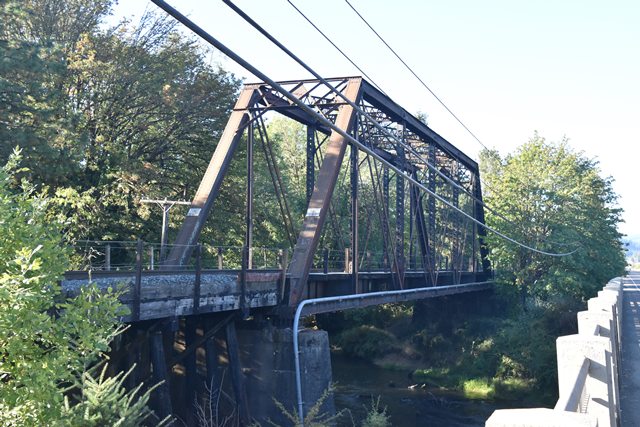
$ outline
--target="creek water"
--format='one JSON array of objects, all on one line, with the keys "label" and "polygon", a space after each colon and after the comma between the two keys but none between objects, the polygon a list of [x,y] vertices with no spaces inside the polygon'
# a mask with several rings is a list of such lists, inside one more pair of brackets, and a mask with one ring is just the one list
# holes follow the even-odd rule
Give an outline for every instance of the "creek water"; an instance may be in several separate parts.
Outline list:
[{"label": "creek water", "polygon": [[[423,388],[409,377],[409,370],[404,371],[385,369],[369,363],[352,359],[339,354],[332,354],[333,380],[336,384],[334,399],[337,410],[349,409],[357,425],[366,415],[367,410],[371,408],[372,400],[380,397],[380,407],[386,407],[392,426],[451,427],[474,426],[484,426],[486,420],[494,410],[508,407],[510,403],[466,399],[453,393],[427,387]],[[353,426],[352,418],[347,413],[339,422],[339,426]]]}]

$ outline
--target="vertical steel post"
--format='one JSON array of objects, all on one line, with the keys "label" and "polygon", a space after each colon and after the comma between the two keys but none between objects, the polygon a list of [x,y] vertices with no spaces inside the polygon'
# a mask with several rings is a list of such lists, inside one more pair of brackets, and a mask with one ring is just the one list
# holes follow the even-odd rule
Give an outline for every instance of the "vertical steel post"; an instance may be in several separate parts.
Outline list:
[{"label": "vertical steel post", "polygon": [[[429,264],[428,268],[434,271],[436,270],[436,247],[435,243],[436,225],[436,201],[434,196],[430,194],[427,199],[428,221],[428,228],[429,256],[428,260]],[[428,174],[428,181],[427,185],[429,190],[434,193],[436,192],[436,174],[434,170],[430,168]],[[434,145],[430,144],[428,148],[428,162],[435,167],[437,167],[436,150]]]},{"label": "vertical steel post", "polygon": [[288,259],[288,253],[287,249],[283,249],[285,250],[280,250],[280,261],[282,273],[281,286],[280,300],[282,301],[284,299],[286,286],[287,270],[289,262]]},{"label": "vertical steel post", "polygon": [[[486,229],[482,226],[478,226],[477,231],[477,236],[479,247],[481,261],[483,269],[483,276],[485,279],[491,276],[491,264],[488,258],[489,252],[485,239],[486,237]],[[476,200],[475,204],[476,208],[475,214],[477,219],[481,224],[485,224],[484,208],[482,200],[481,180],[477,179],[474,184],[473,192]]]},{"label": "vertical steel post", "polygon": [[[398,277],[398,281],[400,288],[404,288],[404,276],[405,264],[404,253],[405,208],[405,183],[403,178],[398,174],[396,174],[396,261],[396,270]],[[396,146],[399,167],[404,173],[405,169],[405,157],[404,148],[400,146]]]},{"label": "vertical steel post", "polygon": [[361,292],[359,284],[358,270],[359,268],[358,227],[358,159],[359,155],[358,148],[351,144],[350,149],[350,162],[351,206],[351,244],[352,256],[351,269],[352,289],[357,294]]},{"label": "vertical steel post", "polygon": [[[454,218],[456,218],[454,230],[455,236],[452,242],[451,262],[453,278],[453,284],[459,284],[460,282],[461,267],[460,263],[462,255],[460,254],[461,248],[460,238],[462,221],[460,219],[461,217],[454,211]],[[457,187],[453,187],[452,192],[452,202],[455,207],[459,209],[459,200],[460,192]],[[457,162],[455,162],[452,168],[452,177],[458,182],[459,166]]]},{"label": "vertical steel post", "polygon": [[246,284],[247,268],[249,253],[249,249],[245,245],[242,249],[241,260],[240,283],[240,287],[239,308],[241,312],[243,319],[248,317],[248,309],[246,306]]},{"label": "vertical steel post", "polygon": [[133,292],[134,296],[133,301],[133,313],[132,313],[134,321],[140,320],[140,310],[141,288],[142,268],[143,246],[143,241],[140,239],[138,239],[136,249],[136,267],[134,288]]},{"label": "vertical steel post", "polygon": [[315,129],[312,125],[307,125],[306,155],[306,201],[308,205],[314,190],[315,180],[315,152],[316,148],[315,143]]},{"label": "vertical steel post", "polygon": [[161,205],[163,212],[161,235],[160,258],[160,262],[164,261],[166,257],[166,252],[168,237],[169,215],[169,211],[173,205],[167,204],[163,204]]},{"label": "vertical steel post", "polygon": [[349,263],[350,259],[350,250],[349,248],[345,248],[344,251],[344,271],[345,273],[349,273],[350,271],[350,267]]},{"label": "vertical steel post", "polygon": [[329,253],[329,249],[328,248],[324,248],[323,251],[323,272],[324,274],[328,274]]},{"label": "vertical steel post", "polygon": [[197,244],[195,252],[195,281],[194,286],[193,309],[193,313],[196,314],[199,312],[200,307],[201,285],[202,259],[202,244]]},{"label": "vertical steel post", "polygon": [[382,225],[383,233],[383,241],[384,243],[383,248],[384,266],[385,270],[390,264],[389,244],[389,221],[390,215],[389,204],[390,182],[389,169],[387,166],[383,166],[383,180],[382,184],[383,190],[383,216],[384,220]]},{"label": "vertical steel post", "polygon": [[223,249],[222,247],[218,247],[217,249],[217,253],[218,269],[221,270],[223,269]]},{"label": "vertical steel post", "polygon": [[[476,240],[477,230],[477,224],[472,222],[472,262],[471,269],[474,274],[474,281],[476,280],[477,266],[477,244]],[[472,195],[473,193],[473,188],[475,188],[475,183],[477,179],[477,175],[473,172],[471,175]],[[475,202],[473,205],[473,217],[477,219],[477,205]]]},{"label": "vertical steel post", "polygon": [[111,245],[109,244],[107,244],[105,248],[105,269],[108,271],[112,270],[111,269]]},{"label": "vertical steel post", "polygon": [[[409,197],[410,199],[409,204],[410,208],[409,215],[409,253],[408,270],[411,270],[417,267],[416,264],[414,249],[414,223],[416,219],[416,211],[415,207],[417,195],[416,194],[417,187],[415,187],[411,184],[409,184]],[[415,179],[415,173],[414,176]]]},{"label": "vertical steel post", "polygon": [[245,245],[248,249],[247,256],[247,263],[246,268],[251,269],[253,266],[252,252],[253,244],[253,197],[254,181],[253,142],[253,124],[251,121],[247,128],[247,156],[246,160],[247,166],[247,178],[246,213],[245,224],[246,228]]},{"label": "vertical steel post", "polygon": [[149,268],[150,270],[154,270],[155,264],[155,250],[154,246],[150,246],[149,249],[149,258],[150,256],[149,264]]}]

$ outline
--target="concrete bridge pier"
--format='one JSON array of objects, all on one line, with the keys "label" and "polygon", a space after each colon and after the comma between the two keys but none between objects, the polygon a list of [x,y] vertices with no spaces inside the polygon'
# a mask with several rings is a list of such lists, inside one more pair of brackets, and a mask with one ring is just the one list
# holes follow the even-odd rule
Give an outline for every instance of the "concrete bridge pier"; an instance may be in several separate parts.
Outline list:
[{"label": "concrete bridge pier", "polygon": [[[269,419],[279,425],[286,425],[291,423],[276,404],[276,399],[291,414],[297,411],[296,387],[294,365],[293,340],[292,329],[269,326],[260,330],[238,329],[238,337],[241,354],[240,358],[245,381],[250,417],[263,424]],[[302,385],[305,413],[309,411],[321,398],[332,382],[332,373],[328,335],[327,331],[306,329],[299,332],[299,343]],[[335,410],[332,394],[328,394],[322,405],[319,413],[334,414]]]}]

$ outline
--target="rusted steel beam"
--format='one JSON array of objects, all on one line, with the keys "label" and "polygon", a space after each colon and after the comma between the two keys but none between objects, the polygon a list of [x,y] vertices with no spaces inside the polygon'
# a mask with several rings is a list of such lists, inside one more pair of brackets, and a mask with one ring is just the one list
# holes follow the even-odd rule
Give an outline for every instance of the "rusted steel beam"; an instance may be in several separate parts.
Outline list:
[{"label": "rusted steel beam", "polygon": [[432,256],[430,252],[430,237],[428,232],[422,199],[419,189],[411,184],[412,201],[414,204],[413,208],[415,215],[415,220],[417,239],[420,250],[425,281],[425,286],[435,286],[435,267],[431,262]]},{"label": "rusted steel beam", "polygon": [[404,122],[409,130],[410,130],[426,140],[434,144],[439,148],[454,157],[469,169],[474,172],[478,172],[478,164],[464,153],[442,137],[425,124],[416,118],[377,89],[365,80],[363,83],[362,98],[383,111],[398,122]]},{"label": "rusted steel beam", "polygon": [[[289,305],[293,307],[298,304],[306,293],[307,280],[309,271],[329,207],[347,145],[345,137],[333,131],[326,146],[324,159],[319,171],[312,195],[308,207],[289,267],[290,279]],[[339,128],[348,133],[352,128],[354,116],[354,109],[349,104],[340,106],[335,124]],[[360,90],[362,78],[350,78],[344,92],[345,96],[354,102],[357,100]]]},{"label": "rusted steel beam", "polygon": [[198,189],[180,231],[166,260],[163,264],[163,269],[172,269],[186,264],[190,257],[215,200],[218,194],[221,185],[244,129],[249,119],[248,110],[255,102],[259,95],[258,90],[259,85],[247,85],[242,91],[235,106]]},{"label": "rusted steel beam", "polygon": [[[481,262],[483,269],[483,275],[486,279],[491,276],[491,264],[488,257],[489,255],[489,250],[486,241],[486,230],[483,226],[477,225],[477,237],[479,246]],[[482,197],[481,182],[478,175],[474,182],[473,191],[476,200],[475,207],[475,216],[477,220],[483,224],[485,223],[484,207]]]}]

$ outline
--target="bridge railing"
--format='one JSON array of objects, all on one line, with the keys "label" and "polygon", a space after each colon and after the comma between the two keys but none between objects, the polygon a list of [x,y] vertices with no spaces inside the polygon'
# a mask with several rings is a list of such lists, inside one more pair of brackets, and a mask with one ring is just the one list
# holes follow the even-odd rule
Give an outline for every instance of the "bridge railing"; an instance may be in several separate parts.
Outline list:
[{"label": "bridge railing", "polygon": [[[174,267],[181,270],[195,270],[198,261],[202,269],[242,269],[243,247],[206,244],[194,245],[193,248],[196,254],[199,247],[199,255],[192,257],[189,264],[182,266],[170,266],[163,260],[172,249],[173,245],[165,245],[164,250],[159,243],[141,242],[141,247],[137,241],[112,241],[86,240],[75,243],[72,261],[74,269],[82,271],[133,271],[139,268],[146,271]],[[291,254],[290,249],[266,247],[252,247],[248,253],[248,269],[281,269],[286,265]]]},{"label": "bridge railing", "polygon": [[[194,255],[186,266],[169,266],[164,260],[174,245],[163,245],[156,243],[143,241],[141,250],[137,241],[83,240],[74,244],[74,254],[72,258],[72,270],[87,271],[135,271],[139,269],[146,271],[164,269],[196,270],[198,261],[201,269],[236,270],[242,269],[244,247],[207,244],[193,245]],[[359,272],[370,272],[391,271],[394,260],[393,254],[369,250],[361,251],[356,258],[350,248],[338,249],[323,248],[318,250],[314,258],[311,268],[313,272],[334,273],[338,272],[351,273],[353,269],[353,263],[357,261]],[[293,251],[289,248],[251,247],[247,256],[247,268],[254,270],[281,270],[287,268]],[[420,271],[424,268],[421,256],[414,255],[405,259],[405,271]],[[436,266],[436,271],[449,271],[453,267],[445,256]],[[199,260],[196,259],[197,248],[199,248]],[[468,271],[474,270],[472,265]]]},{"label": "bridge railing", "polygon": [[521,426],[526,419],[526,425],[532,427],[552,425],[613,427],[619,425],[620,415],[619,375],[620,365],[622,284],[620,279],[613,279],[596,296],[588,301],[588,310],[578,312],[578,334],[559,337],[556,342],[557,352],[559,397],[554,409],[542,408],[496,410],[484,425],[491,427]]}]

